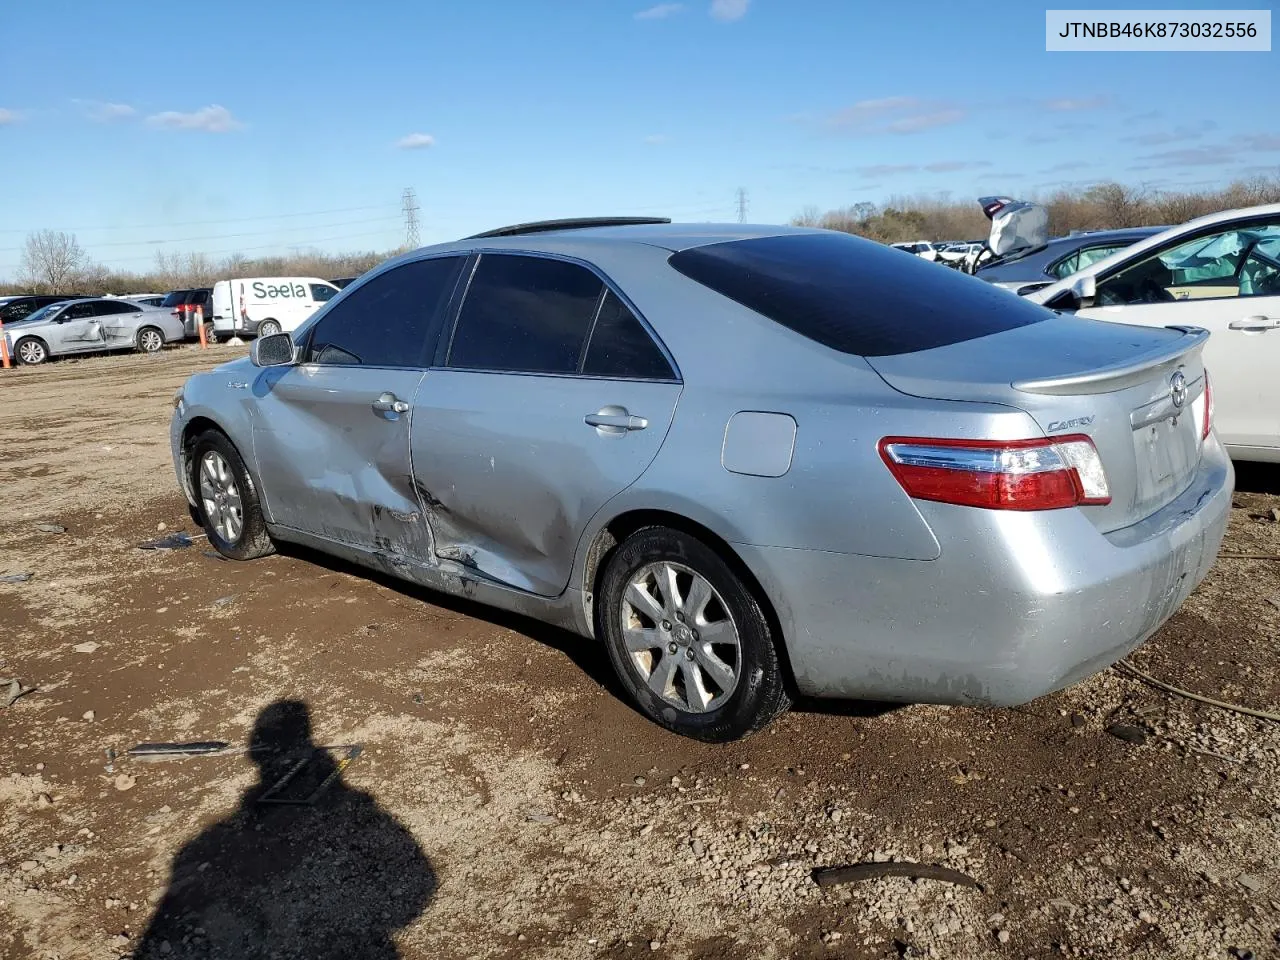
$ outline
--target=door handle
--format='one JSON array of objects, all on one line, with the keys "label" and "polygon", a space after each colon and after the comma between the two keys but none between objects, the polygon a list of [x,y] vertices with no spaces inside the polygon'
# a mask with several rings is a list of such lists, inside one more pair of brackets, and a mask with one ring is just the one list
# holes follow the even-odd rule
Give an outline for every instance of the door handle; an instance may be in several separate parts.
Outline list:
[{"label": "door handle", "polygon": [[375,411],[382,412],[392,412],[398,414],[403,414],[408,412],[410,408],[409,403],[398,399],[392,392],[384,392],[373,402],[372,407]]},{"label": "door handle", "polygon": [[1231,322],[1228,328],[1232,330],[1249,331],[1263,331],[1280,327],[1280,318],[1275,318],[1259,315],[1255,315]]},{"label": "door handle", "polygon": [[625,407],[608,406],[593,414],[588,415],[583,419],[586,424],[611,433],[617,433],[642,430],[648,427],[648,420],[642,417],[630,415]]}]

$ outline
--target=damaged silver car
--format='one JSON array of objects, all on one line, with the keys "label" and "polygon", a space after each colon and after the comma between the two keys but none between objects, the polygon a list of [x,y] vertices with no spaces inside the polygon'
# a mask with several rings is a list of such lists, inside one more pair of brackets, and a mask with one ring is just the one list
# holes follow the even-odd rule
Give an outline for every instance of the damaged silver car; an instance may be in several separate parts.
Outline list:
[{"label": "damaged silver car", "polygon": [[106,351],[131,349],[147,353],[157,353],[168,343],[180,341],[183,337],[182,325],[171,318],[168,312],[128,300],[112,298],[84,298],[57,302],[41,308],[24,319],[4,326],[3,333],[11,355],[24,365],[39,365],[51,357]]},{"label": "damaged silver car", "polygon": [[266,555],[281,541],[308,545],[428,587],[541,619],[603,643],[623,684],[644,714],[670,729],[709,741],[731,740],[763,727],[798,695],[965,704],[1019,704],[1102,670],[1145,640],[1174,612],[1211,566],[1225,529],[1234,474],[1214,432],[1203,330],[1135,328],[1058,315],[980,281],[843,233],[797,228],[697,225],[630,219],[551,222],[508,228],[400,256],[351,284],[295,332],[258,338],[249,357],[192,377],[176,396],[171,440],[178,479],[218,552],[241,561]]}]

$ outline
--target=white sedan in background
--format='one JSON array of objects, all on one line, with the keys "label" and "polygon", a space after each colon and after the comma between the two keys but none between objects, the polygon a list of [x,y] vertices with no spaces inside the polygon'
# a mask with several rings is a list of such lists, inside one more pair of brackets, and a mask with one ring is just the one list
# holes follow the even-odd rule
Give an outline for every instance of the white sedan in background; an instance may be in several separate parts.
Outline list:
[{"label": "white sedan in background", "polygon": [[1232,458],[1239,460],[1280,463],[1280,204],[1220,212],[1193,220],[1149,237],[1051,285],[1028,294],[1027,299],[1093,319],[1146,326],[1195,326],[1211,332],[1202,358],[1211,375],[1216,429]]}]

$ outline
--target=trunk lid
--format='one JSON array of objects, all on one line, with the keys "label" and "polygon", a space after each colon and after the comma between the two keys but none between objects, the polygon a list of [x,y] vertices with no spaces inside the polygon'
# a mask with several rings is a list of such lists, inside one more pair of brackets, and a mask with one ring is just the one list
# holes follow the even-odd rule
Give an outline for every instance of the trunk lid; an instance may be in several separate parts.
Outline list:
[{"label": "trunk lid", "polygon": [[866,358],[868,362],[891,387],[905,394],[929,399],[999,403],[1021,409],[1033,418],[1046,436],[1084,434],[1092,440],[1103,462],[1111,495],[1110,504],[1080,507],[1104,533],[1142,520],[1180,495],[1192,482],[1200,461],[1202,425],[1197,404],[1206,383],[1200,354],[1209,334],[1193,328],[1148,328],[1058,316],[1051,319],[986,337],[915,353]]}]

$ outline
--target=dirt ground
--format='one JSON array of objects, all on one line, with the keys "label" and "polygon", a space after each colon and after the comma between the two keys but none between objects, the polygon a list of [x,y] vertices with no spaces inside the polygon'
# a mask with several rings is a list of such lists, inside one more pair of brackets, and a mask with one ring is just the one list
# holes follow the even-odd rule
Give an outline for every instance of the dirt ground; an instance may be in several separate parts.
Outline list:
[{"label": "dirt ground", "polygon": [[[147,553],[138,542],[193,526],[171,470],[166,434],[173,392],[189,373],[244,351],[223,347],[101,358],[0,372],[0,574],[31,573],[27,582],[0,585],[0,675],[39,688],[0,712],[0,958],[207,957],[214,943],[240,943],[229,956],[466,958],[1019,957],[1262,957],[1280,955],[1280,726],[1159,693],[1116,670],[1022,708],[1003,710],[804,703],[765,733],[735,745],[709,746],[674,737],[644,720],[618,695],[604,652],[583,640],[298,552],[241,565],[215,559],[202,539],[187,549]],[[1132,661],[1153,675],[1203,694],[1271,711],[1280,710],[1280,562],[1224,558],[1174,619]],[[1280,554],[1280,470],[1242,471],[1225,552]],[[315,806],[257,804],[308,737],[316,744],[364,747]],[[977,879],[981,888],[893,877],[820,889],[813,868],[891,858],[944,864]],[[137,742],[219,740],[254,750],[163,763],[122,756]],[[335,752],[298,775],[312,784],[337,769]],[[1131,743],[1106,731],[1118,722],[1138,729]]]}]

